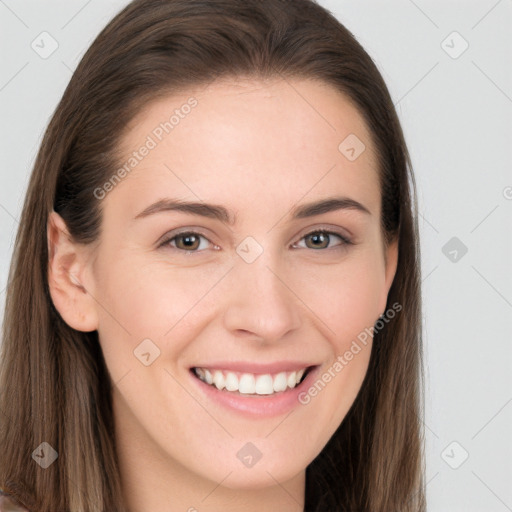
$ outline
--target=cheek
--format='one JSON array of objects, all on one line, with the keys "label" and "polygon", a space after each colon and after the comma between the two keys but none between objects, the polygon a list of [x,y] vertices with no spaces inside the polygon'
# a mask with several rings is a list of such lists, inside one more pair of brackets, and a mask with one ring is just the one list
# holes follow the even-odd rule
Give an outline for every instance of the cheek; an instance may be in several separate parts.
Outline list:
[{"label": "cheek", "polygon": [[[372,328],[379,315],[379,292],[384,283],[384,268],[376,253],[362,251],[355,257],[348,259],[340,265],[319,267],[297,286],[308,299],[304,301],[315,314],[310,317],[315,318],[318,330],[322,331],[330,347],[330,358],[321,369],[310,395],[304,397],[304,402],[316,400],[318,404],[322,401],[322,407],[316,411],[325,436],[330,436],[340,424],[357,396],[367,371],[372,349]],[[322,396],[319,400],[315,397]]]},{"label": "cheek", "polygon": [[163,351],[171,350],[177,354],[188,341],[183,332],[189,332],[201,324],[201,304],[210,291],[225,273],[225,269],[206,269],[201,266],[177,269],[161,263],[150,265],[133,257],[124,260],[118,257],[116,265],[112,265],[108,270],[102,268],[98,273],[95,294],[100,318],[99,333],[104,342],[104,350],[116,366],[133,363],[133,351],[144,339],[150,339]]},{"label": "cheek", "polygon": [[322,367],[313,384],[302,398],[302,403],[311,405],[317,427],[316,438],[319,442],[318,449],[320,449],[322,440],[329,439],[339,426],[357,397],[367,372],[372,349],[372,329],[379,314],[378,293],[379,273],[368,270],[363,272],[354,267],[335,273],[329,273],[329,280],[316,289],[311,285],[308,305],[317,315],[317,328],[322,331],[329,346],[330,358]]},{"label": "cheek", "polygon": [[297,283],[297,289],[303,302],[316,314],[312,317],[319,319],[318,326],[335,347],[337,353],[344,352],[348,344],[367,328],[373,326],[379,315],[379,302],[381,289],[384,285],[384,272],[379,261],[362,257],[352,259],[344,264],[315,268],[313,272],[307,273],[308,277]]}]

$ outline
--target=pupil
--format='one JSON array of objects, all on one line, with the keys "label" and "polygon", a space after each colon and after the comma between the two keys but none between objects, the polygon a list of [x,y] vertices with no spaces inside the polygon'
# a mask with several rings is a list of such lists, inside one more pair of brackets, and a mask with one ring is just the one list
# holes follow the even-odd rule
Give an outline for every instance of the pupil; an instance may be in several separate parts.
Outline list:
[{"label": "pupil", "polygon": [[184,243],[184,245],[188,248],[189,248],[194,245],[196,237],[193,235],[185,235],[181,237],[183,238],[182,239]]},{"label": "pupil", "polygon": [[327,235],[323,233],[319,233],[319,234],[312,235],[312,237],[314,244],[315,244],[319,242],[320,244],[327,239]]}]

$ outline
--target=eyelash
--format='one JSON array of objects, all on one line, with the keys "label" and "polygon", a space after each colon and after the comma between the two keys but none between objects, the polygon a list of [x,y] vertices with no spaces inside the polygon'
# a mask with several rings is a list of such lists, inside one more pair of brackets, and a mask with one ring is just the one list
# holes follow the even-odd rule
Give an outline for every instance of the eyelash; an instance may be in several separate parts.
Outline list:
[{"label": "eyelash", "polygon": [[[342,249],[346,245],[351,245],[354,243],[345,236],[338,232],[332,231],[325,229],[318,229],[309,232],[301,237],[300,241],[314,234],[334,235],[340,239],[341,243],[336,246],[317,249],[304,248],[315,251],[336,250]],[[194,253],[202,252],[202,250],[190,250],[180,249],[169,245],[172,241],[181,236],[188,235],[198,235],[212,243],[204,234],[194,231],[182,231],[182,232],[175,234],[171,237],[166,238],[158,247],[159,248],[166,246],[170,249],[189,254]]]}]

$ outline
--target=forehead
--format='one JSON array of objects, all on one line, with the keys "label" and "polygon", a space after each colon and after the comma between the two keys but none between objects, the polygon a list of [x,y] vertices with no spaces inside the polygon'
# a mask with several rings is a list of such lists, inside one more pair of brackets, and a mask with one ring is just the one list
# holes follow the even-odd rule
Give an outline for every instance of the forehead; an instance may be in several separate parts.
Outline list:
[{"label": "forehead", "polygon": [[[215,135],[223,136],[230,135],[230,139],[222,142],[239,141],[236,135],[245,136],[248,131],[258,130],[259,140],[263,134],[267,143],[269,138],[275,143],[292,145],[294,141],[302,148],[307,139],[317,144],[321,138],[327,145],[337,148],[339,142],[352,132],[364,142],[369,153],[373,153],[369,131],[358,109],[350,99],[330,85],[317,80],[307,79],[257,79],[242,78],[217,80],[205,86],[195,88],[161,97],[145,105],[128,125],[120,144],[127,149],[135,147],[144,136],[151,135],[159,145],[165,145],[172,139],[182,139],[194,132],[197,138],[207,132],[208,137],[201,137],[202,146],[209,140],[215,148],[219,140]],[[279,128],[285,128],[276,141],[273,136]],[[243,141],[257,143],[257,138]],[[193,138],[189,143],[194,144]]]},{"label": "forehead", "polygon": [[376,203],[379,199],[377,162],[366,124],[355,106],[344,96],[328,84],[311,80],[270,80],[240,79],[217,81],[211,84],[160,98],[149,103],[129,124],[120,144],[120,163],[130,170],[111,196],[125,195],[129,202],[128,208],[142,205],[149,200],[168,195],[225,202],[226,198],[239,198],[243,208],[248,197],[259,198],[269,205],[280,201],[296,203],[305,195],[311,200],[318,196],[324,196],[332,191],[357,193]]}]

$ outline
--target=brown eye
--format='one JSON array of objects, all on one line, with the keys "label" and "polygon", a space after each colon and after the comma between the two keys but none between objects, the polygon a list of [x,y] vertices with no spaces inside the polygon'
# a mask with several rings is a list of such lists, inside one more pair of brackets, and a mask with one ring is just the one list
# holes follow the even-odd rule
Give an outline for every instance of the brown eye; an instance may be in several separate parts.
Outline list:
[{"label": "brown eye", "polygon": [[[160,247],[166,247],[172,250],[178,250],[192,252],[201,252],[203,249],[208,248],[209,240],[204,236],[198,233],[192,232],[182,232],[166,239],[160,245]],[[202,240],[206,241],[201,245]]]},{"label": "brown eye", "polygon": [[180,249],[187,250],[196,250],[199,246],[199,238],[197,235],[190,233],[192,234],[180,234],[175,237],[176,241],[176,247]]},{"label": "brown eye", "polygon": [[[323,230],[318,230],[310,233],[304,236],[301,240],[305,240],[305,244],[306,248],[313,249],[322,249],[339,248],[351,242],[341,234]],[[332,243],[332,242],[337,239],[340,241],[336,244]]]},{"label": "brown eye", "polygon": [[305,239],[307,242],[309,239],[313,245],[311,248],[306,242],[306,246],[313,249],[324,248],[328,247],[330,240],[329,234],[318,232],[320,233],[314,233],[306,236]]}]

